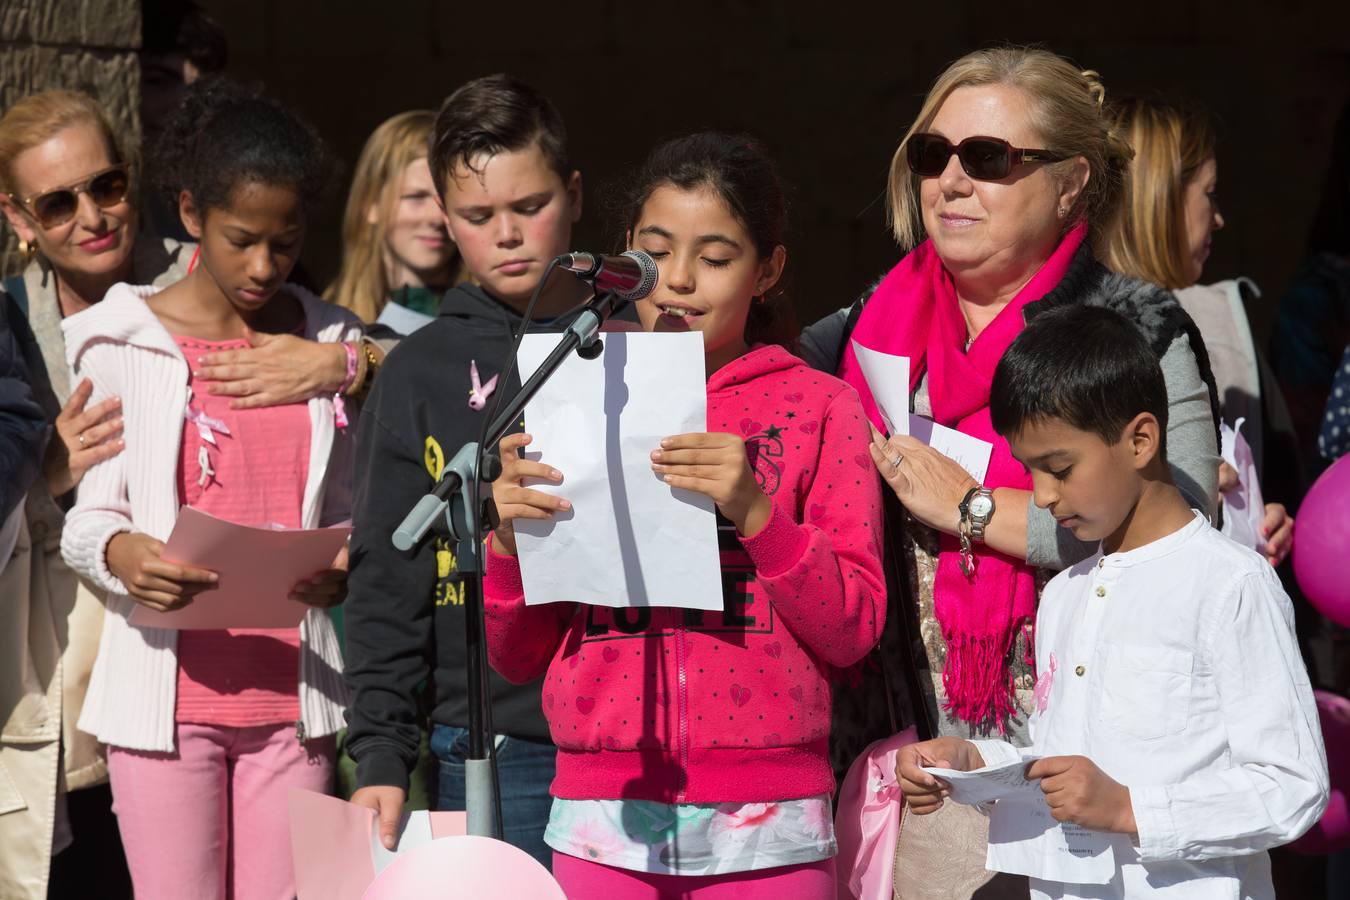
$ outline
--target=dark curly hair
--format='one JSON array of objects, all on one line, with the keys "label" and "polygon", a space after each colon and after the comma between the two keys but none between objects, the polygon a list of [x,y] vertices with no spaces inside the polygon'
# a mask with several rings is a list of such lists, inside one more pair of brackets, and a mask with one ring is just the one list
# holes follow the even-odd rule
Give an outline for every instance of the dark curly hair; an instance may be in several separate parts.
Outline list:
[{"label": "dark curly hair", "polygon": [[[788,227],[787,199],[775,163],[757,140],[744,134],[734,135],[716,132],[702,132],[668,140],[653,150],[636,174],[623,199],[622,218],[626,234],[632,232],[648,199],[658,188],[670,185],[686,191],[706,186],[714,190],[749,233],[761,260],[770,257],[776,247],[785,244]],[[791,345],[799,331],[781,279],[761,302],[752,303],[744,335],[748,342]]]},{"label": "dark curly hair", "polygon": [[202,216],[211,208],[225,208],[236,188],[252,183],[293,188],[308,212],[324,198],[332,168],[330,155],[316,132],[287,108],[258,92],[219,76],[195,81],[167,123],[152,159],[154,183],[176,202],[180,191],[190,192]]}]

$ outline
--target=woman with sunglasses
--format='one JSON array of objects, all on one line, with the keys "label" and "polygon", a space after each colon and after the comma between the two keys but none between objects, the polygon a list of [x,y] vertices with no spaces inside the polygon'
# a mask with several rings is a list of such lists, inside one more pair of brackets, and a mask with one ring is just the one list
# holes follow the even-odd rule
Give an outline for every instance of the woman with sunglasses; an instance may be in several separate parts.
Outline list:
[{"label": "woman with sunglasses", "polygon": [[[191,268],[195,246],[140,233],[129,160],[95,100],[82,93],[53,89],[15,103],[0,120],[0,207],[30,260],[22,274],[4,280],[0,301],[12,300],[25,310],[41,356],[35,392],[55,425],[44,468],[45,478],[30,491],[26,512],[32,541],[30,597],[0,596],[0,604],[27,604],[43,613],[30,621],[50,623],[50,630],[33,637],[34,653],[46,641],[54,646],[61,659],[42,674],[47,716],[34,724],[23,751],[32,759],[37,746],[54,761],[36,768],[43,777],[23,787],[27,810],[1,814],[0,821],[31,813],[38,836],[31,845],[0,841],[0,845],[19,848],[14,867],[0,856],[0,869],[42,897],[48,876],[47,857],[76,838],[78,846],[52,860],[50,893],[55,897],[94,878],[108,897],[130,896],[130,884],[111,812],[103,750],[92,737],[75,729],[102,628],[103,601],[62,562],[59,549],[65,510],[86,470],[122,451],[120,408],[116,397],[86,408],[93,387],[87,380],[71,385],[61,321],[97,303],[118,281],[165,287],[183,278]],[[248,370],[212,371],[213,388],[251,405],[278,404],[336,391],[346,377],[347,355],[343,348],[282,336],[267,338],[264,348],[235,352],[254,355]],[[26,677],[17,659],[0,660],[0,686]],[[0,878],[0,896],[26,896]],[[7,606],[0,606],[0,621],[16,621]],[[57,757],[65,771],[57,778]]]},{"label": "woman with sunglasses", "polygon": [[[1161,359],[1169,390],[1168,454],[1176,480],[1194,507],[1213,512],[1218,464],[1212,381],[1199,336],[1170,293],[1108,272],[1097,260],[1096,248],[1118,205],[1122,172],[1132,153],[1101,112],[1104,89],[1096,76],[1045,50],[1001,48],[974,52],[954,62],[936,81],[892,161],[889,196],[894,233],[906,255],[860,304],[815,326],[804,342],[814,361],[855,385],[877,430],[884,427],[871,389],[860,369],[852,344],[910,359],[910,410],[993,445],[983,484],[955,462],[909,435],[876,436],[872,456],[903,510],[890,516],[889,538],[905,576],[891,575],[892,618],[907,632],[898,642],[920,737],[1002,735],[1025,746],[1036,671],[1029,634],[1046,571],[1062,569],[1095,551],[1058,527],[1053,512],[1033,503],[1030,476],[989,424],[988,393],[995,365],[1029,318],[1063,303],[1109,305],[1137,320]],[[967,896],[991,877],[984,870],[985,819],[968,808],[948,803],[938,817],[906,819],[895,865],[901,897],[919,885],[950,884],[952,897]]]}]

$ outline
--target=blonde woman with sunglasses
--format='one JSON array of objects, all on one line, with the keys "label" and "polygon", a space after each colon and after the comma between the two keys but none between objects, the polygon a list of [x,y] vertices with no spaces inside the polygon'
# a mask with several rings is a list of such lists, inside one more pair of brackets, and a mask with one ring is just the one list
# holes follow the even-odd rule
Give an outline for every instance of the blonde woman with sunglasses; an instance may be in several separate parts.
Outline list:
[{"label": "blonde woman with sunglasses", "polygon": [[[918,413],[991,445],[988,469],[979,480],[956,462],[909,434],[875,437],[871,458],[904,512],[887,517],[888,538],[913,581],[891,578],[891,620],[904,632],[887,658],[910,682],[914,723],[921,737],[1003,736],[1025,747],[1037,673],[1030,630],[1047,576],[1090,556],[1096,548],[1075,538],[1063,524],[1073,511],[1033,493],[1031,477],[989,423],[989,391],[995,367],[1025,324],[1048,309],[1071,304],[1109,306],[1138,324],[1160,359],[1170,399],[1167,443],[1173,478],[1194,507],[1214,511],[1218,462],[1213,386],[1201,340],[1174,297],[1155,286],[1110,273],[1097,260],[1102,237],[1119,205],[1122,175],[1132,152],[1101,111],[1106,90],[1097,75],[1045,50],[1001,46],[964,55],[939,74],[891,161],[888,205],[895,236],[905,256],[875,288],[855,316],[845,311],[823,324],[833,336],[804,335],[804,344],[837,348],[833,361],[807,350],[815,365],[832,370],[857,389],[876,430],[885,427],[874,396],[882,393],[864,377],[852,344],[909,358],[908,409],[888,410],[892,420]],[[907,817],[900,833],[895,887],[899,897],[967,897],[991,876],[983,868],[987,822],[967,809],[946,807],[935,817]],[[1002,878],[982,896],[1026,895],[1027,888]],[[940,892],[916,893],[923,883],[945,885]],[[1056,472],[1070,478],[1071,461],[1063,460]]]}]

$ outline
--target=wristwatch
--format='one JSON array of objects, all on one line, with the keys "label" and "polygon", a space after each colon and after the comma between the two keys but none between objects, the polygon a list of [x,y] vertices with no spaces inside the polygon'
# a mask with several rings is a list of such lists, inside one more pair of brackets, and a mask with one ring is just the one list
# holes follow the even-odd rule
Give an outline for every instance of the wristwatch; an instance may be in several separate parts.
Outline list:
[{"label": "wristwatch", "polygon": [[968,579],[974,576],[976,565],[976,560],[973,554],[973,541],[984,543],[985,530],[995,510],[995,506],[992,491],[981,486],[975,486],[968,491],[959,505],[958,535],[960,543],[960,552],[959,561],[962,572]]},{"label": "wristwatch", "polygon": [[962,520],[968,521],[970,533],[973,539],[983,543],[985,530],[996,509],[992,491],[982,486],[975,486],[967,492],[959,507]]}]

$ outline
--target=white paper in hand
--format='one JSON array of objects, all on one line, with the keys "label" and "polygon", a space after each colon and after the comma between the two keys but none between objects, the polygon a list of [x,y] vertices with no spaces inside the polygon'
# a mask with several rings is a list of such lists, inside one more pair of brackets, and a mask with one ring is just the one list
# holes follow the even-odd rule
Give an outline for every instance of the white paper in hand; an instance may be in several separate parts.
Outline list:
[{"label": "white paper in hand", "polygon": [[992,807],[986,865],[990,870],[1073,884],[1106,884],[1112,881],[1116,870],[1114,847],[1116,836],[1055,820],[1038,787],[1034,796],[1001,800]]},{"label": "white paper in hand", "polygon": [[[572,354],[525,409],[526,428],[534,439],[527,456],[543,460],[563,473],[562,485],[530,484],[534,489],[568,498],[573,509],[550,520],[516,520],[515,527],[526,603],[577,602],[613,607],[677,607],[720,611],[723,599],[714,503],[702,494],[672,489],[651,468],[650,455],[664,437],[707,430],[706,390],[702,334],[605,333],[603,354],[591,361]],[[557,335],[525,335],[520,347],[519,366],[522,380],[534,372],[557,343]]]},{"label": "white paper in hand", "polygon": [[955,461],[979,483],[984,484],[993,448],[991,443],[937,423],[923,416],[911,415],[909,419],[909,434]]},{"label": "white paper in hand", "polygon": [[1238,486],[1222,493],[1223,505],[1222,532],[1233,540],[1264,555],[1267,541],[1260,535],[1264,517],[1264,504],[1253,453],[1241,430],[1246,419],[1239,418],[1231,429],[1225,422],[1221,426],[1221,456],[1238,474]]},{"label": "white paper in hand", "polygon": [[864,378],[880,413],[889,435],[909,435],[910,377],[910,361],[908,357],[890,354],[870,349],[853,340],[852,345]]},{"label": "white paper in hand", "polygon": [[969,771],[962,771],[937,767],[922,767],[923,771],[944,781],[950,788],[949,796],[952,801],[967,805],[977,805],[1005,799],[1025,799],[1037,797],[1041,794],[1038,782],[1028,780],[1025,775],[1025,768],[1039,757],[1028,756],[1010,762]]}]

